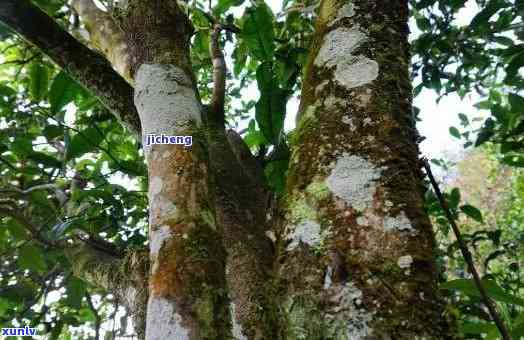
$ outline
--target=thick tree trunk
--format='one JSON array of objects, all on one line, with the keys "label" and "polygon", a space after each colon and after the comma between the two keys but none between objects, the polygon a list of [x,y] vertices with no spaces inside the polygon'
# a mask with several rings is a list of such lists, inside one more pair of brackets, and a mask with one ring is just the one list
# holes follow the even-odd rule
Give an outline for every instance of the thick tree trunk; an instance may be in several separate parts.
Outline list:
[{"label": "thick tree trunk", "polygon": [[151,340],[180,339],[226,339],[229,335],[229,314],[225,281],[225,254],[221,241],[221,234],[217,229],[204,136],[200,131],[202,123],[202,111],[191,71],[188,46],[191,27],[175,1],[149,1],[137,0],[129,3],[124,24],[130,50],[131,69],[134,74],[135,86],[135,102],[142,124],[142,134],[193,135],[193,145],[188,148],[178,145],[155,145],[144,148],[148,165],[150,214],[149,228],[151,269],[146,331],[146,339]]},{"label": "thick tree trunk", "polygon": [[442,306],[437,296],[436,275],[433,259],[434,239],[430,223],[423,209],[423,192],[415,131],[411,119],[411,92],[407,35],[408,8],[405,0],[360,0],[350,1],[324,0],[321,4],[317,26],[303,88],[299,119],[293,149],[288,189],[285,231],[291,239],[286,248],[280,274],[287,288],[283,298],[287,321],[285,338],[332,339],[438,339],[451,337]]}]

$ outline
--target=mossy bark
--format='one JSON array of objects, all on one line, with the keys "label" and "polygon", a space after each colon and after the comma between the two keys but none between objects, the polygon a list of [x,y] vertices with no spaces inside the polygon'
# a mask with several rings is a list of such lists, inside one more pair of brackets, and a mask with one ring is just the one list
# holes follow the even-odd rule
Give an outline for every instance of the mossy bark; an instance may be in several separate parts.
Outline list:
[{"label": "mossy bark", "polygon": [[298,127],[295,137],[286,200],[286,227],[284,231],[292,240],[284,251],[280,272],[282,283],[286,290],[282,297],[287,320],[284,338],[291,339],[433,339],[452,338],[450,323],[437,293],[434,259],[434,238],[429,220],[423,209],[423,190],[416,136],[411,115],[411,84],[409,76],[408,19],[407,1],[356,0],[352,1],[323,0],[321,6],[303,88]]},{"label": "mossy bark", "polygon": [[226,339],[230,337],[230,318],[225,273],[225,253],[222,243],[222,238],[215,221],[215,212],[205,137],[201,133],[202,114],[189,59],[189,39],[192,29],[190,23],[175,1],[155,1],[131,0],[121,18],[130,53],[130,69],[135,81],[135,103],[142,122],[142,134],[193,135],[193,144],[189,147],[178,145],[160,145],[144,146],[148,166],[150,215],[149,226],[151,269],[146,334],[147,340],[184,339]]}]

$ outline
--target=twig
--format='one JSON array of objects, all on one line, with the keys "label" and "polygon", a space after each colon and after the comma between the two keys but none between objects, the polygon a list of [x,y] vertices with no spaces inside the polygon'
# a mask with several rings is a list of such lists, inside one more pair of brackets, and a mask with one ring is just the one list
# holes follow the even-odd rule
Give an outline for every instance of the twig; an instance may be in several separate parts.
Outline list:
[{"label": "twig", "polygon": [[226,66],[223,53],[220,47],[220,33],[223,28],[220,24],[215,24],[211,33],[210,40],[210,53],[213,65],[213,93],[210,107],[211,107],[214,119],[223,126],[224,122],[225,85],[226,79]]},{"label": "twig", "polygon": [[436,181],[432,173],[431,168],[427,159],[423,159],[423,164],[429,179],[432,185],[438,200],[451,226],[462,254],[467,264],[469,270],[473,277],[474,282],[481,296],[483,301],[487,308],[492,319],[499,330],[504,340],[510,340],[512,339],[506,326],[497,311],[495,305],[488,295],[483,285],[477,270],[475,267],[471,254],[467,246],[462,237],[462,235],[451,213],[448,205],[442,194]]}]

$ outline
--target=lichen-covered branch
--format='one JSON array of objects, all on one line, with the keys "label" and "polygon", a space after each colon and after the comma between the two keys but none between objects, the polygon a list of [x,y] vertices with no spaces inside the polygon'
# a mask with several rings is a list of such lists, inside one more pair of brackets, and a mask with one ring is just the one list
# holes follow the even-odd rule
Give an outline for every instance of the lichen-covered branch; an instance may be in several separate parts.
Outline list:
[{"label": "lichen-covered branch", "polygon": [[122,257],[117,257],[95,249],[85,244],[66,249],[66,254],[72,265],[74,274],[92,285],[100,288],[114,295],[119,302],[127,308],[133,319],[135,329],[140,339],[145,339],[146,309],[148,292],[147,285],[147,274],[149,270],[149,263],[147,254],[147,250],[140,250],[130,251]]},{"label": "lichen-covered branch", "polygon": [[119,26],[110,13],[103,11],[97,7],[92,0],[73,0],[72,5],[79,15],[89,34],[89,42],[104,55],[109,61],[117,72],[129,82],[133,83],[130,70],[130,58],[128,49],[123,30]]},{"label": "lichen-covered branch", "polygon": [[215,190],[215,207],[217,223],[223,234],[223,239],[227,254],[226,275],[231,301],[231,312],[234,323],[233,332],[237,339],[278,339],[279,321],[272,281],[274,254],[272,242],[266,234],[269,228],[267,217],[269,192],[265,186],[262,167],[258,164],[240,136],[231,130],[226,133],[218,127],[209,130],[208,139],[210,161]]},{"label": "lichen-covered branch", "polygon": [[116,73],[104,57],[90,49],[78,41],[61,27],[51,18],[28,0],[1,0],[0,5],[0,20],[27,41],[40,49],[77,81],[95,95],[117,118],[126,128],[136,135],[140,136],[140,121],[133,102],[133,89],[126,80]]}]

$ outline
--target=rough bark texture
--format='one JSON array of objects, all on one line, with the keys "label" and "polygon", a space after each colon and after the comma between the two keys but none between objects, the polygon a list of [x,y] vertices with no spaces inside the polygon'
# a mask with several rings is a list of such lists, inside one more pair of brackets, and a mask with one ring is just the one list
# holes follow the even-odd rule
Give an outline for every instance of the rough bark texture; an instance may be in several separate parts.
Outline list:
[{"label": "rough bark texture", "polygon": [[277,305],[271,283],[272,279],[274,252],[272,242],[266,235],[268,224],[266,216],[269,194],[265,188],[262,169],[256,162],[240,136],[233,131],[225,133],[223,129],[210,127],[209,134],[209,151],[215,183],[215,202],[217,221],[223,232],[224,245],[228,253],[226,272],[228,287],[230,291],[232,320],[237,320],[238,324],[234,323],[233,334],[237,339],[269,339],[276,338],[278,333],[278,315]]},{"label": "rough bark texture", "polygon": [[147,281],[149,267],[149,263],[147,259],[147,251],[136,251],[130,252],[122,257],[111,256],[107,253],[96,250],[86,245],[83,245],[65,250],[72,265],[75,276],[81,278],[92,285],[106,290],[114,295],[119,303],[126,307],[132,317],[136,333],[139,339],[145,339],[146,317],[146,308],[148,292]]},{"label": "rough bark texture", "polygon": [[290,239],[281,269],[282,279],[287,288],[282,297],[288,321],[285,338],[330,339],[438,339],[450,337],[442,306],[437,298],[436,275],[433,260],[433,238],[431,226],[423,208],[420,165],[411,116],[411,88],[408,70],[409,60],[407,37],[408,1],[355,0],[351,1],[323,0],[321,7],[304,85],[289,180],[285,231]]},{"label": "rough bark texture", "polygon": [[114,71],[110,63],[101,55],[92,51],[64,30],[51,18],[37,7],[33,5],[27,0],[1,0],[0,5],[0,21],[7,25],[29,42],[44,51],[54,62],[95,95],[117,118],[127,128],[135,135],[140,135],[140,121],[135,107],[133,103],[133,88],[120,76]]},{"label": "rough bark texture", "polygon": [[225,339],[231,335],[225,277],[225,254],[216,222],[204,136],[199,131],[202,123],[201,106],[196,92],[190,65],[188,45],[191,28],[187,19],[174,1],[130,1],[123,20],[130,51],[131,69],[135,79],[135,101],[142,123],[142,134],[193,135],[193,145],[188,148],[178,145],[154,145],[145,149],[149,173],[149,187],[150,219],[149,226],[151,269],[146,335],[147,340],[184,339]]}]

